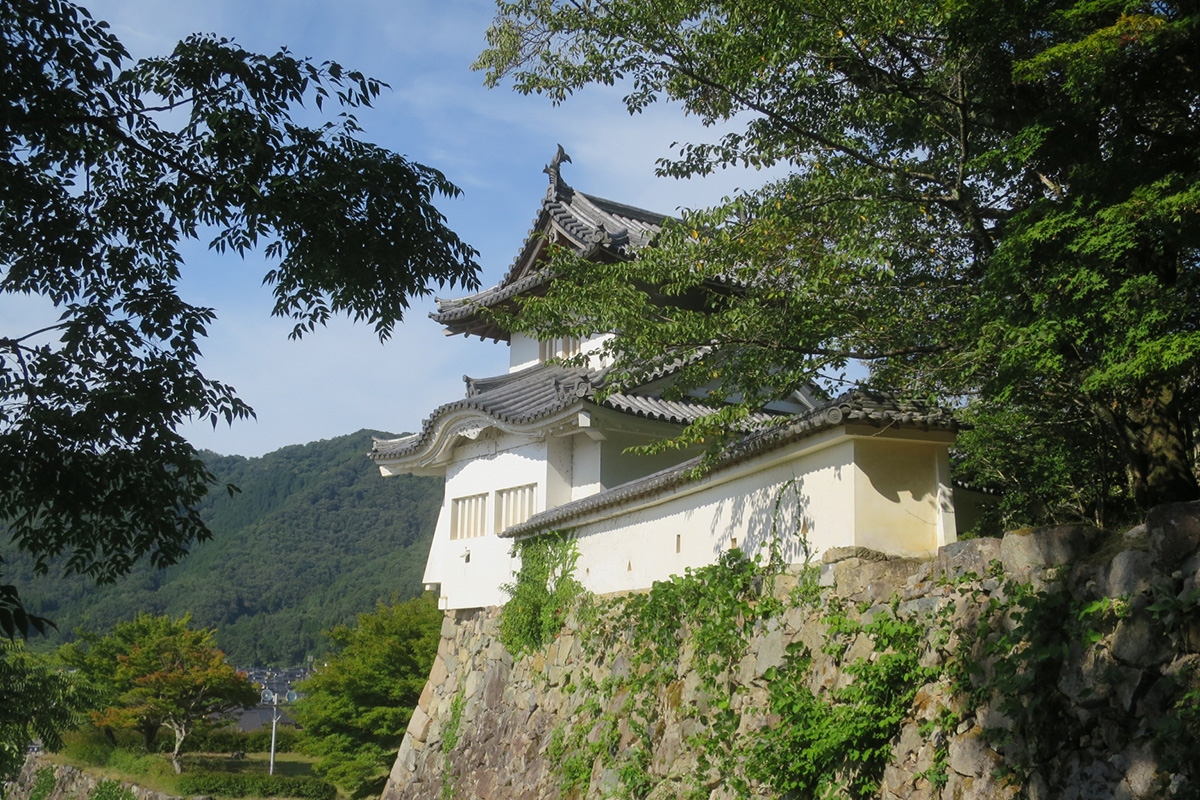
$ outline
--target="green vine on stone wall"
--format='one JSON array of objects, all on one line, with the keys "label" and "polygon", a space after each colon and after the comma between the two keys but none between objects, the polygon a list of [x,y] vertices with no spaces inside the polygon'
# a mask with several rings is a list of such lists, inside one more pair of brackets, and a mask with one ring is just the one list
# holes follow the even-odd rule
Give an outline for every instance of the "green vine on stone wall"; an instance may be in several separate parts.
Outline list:
[{"label": "green vine on stone wall", "polygon": [[[993,708],[1002,724],[983,727],[986,740],[1004,759],[998,775],[1017,785],[1025,785],[1035,771],[1049,768],[1067,743],[1080,741],[1086,732],[1073,707],[1076,702],[1062,690],[1062,679],[1092,653],[1132,611],[1128,597],[1080,598],[1066,589],[1063,577],[1049,571],[1042,586],[1014,580],[999,581],[1000,571],[995,564],[991,582],[960,581],[956,591],[980,611],[977,623],[954,631],[957,644],[946,665],[951,689],[967,709]],[[1111,690],[1113,675],[1101,672],[1081,693],[1088,696]]]},{"label": "green vine on stone wall", "polygon": [[87,800],[134,800],[135,796],[131,790],[117,781],[105,779],[97,782],[88,794]]},{"label": "green vine on stone wall", "polygon": [[[668,776],[690,797],[708,797],[722,785],[736,796],[749,796],[759,785],[787,795],[815,796],[840,787],[854,797],[865,797],[876,791],[894,739],[909,714],[917,689],[940,676],[940,668],[920,665],[929,620],[900,619],[894,606],[876,608],[867,624],[856,620],[867,608],[848,609],[837,597],[821,596],[817,568],[801,568],[794,588],[778,600],[775,584],[784,567],[777,555],[764,565],[732,549],[716,563],[655,584],[649,592],[597,603],[591,624],[580,628],[586,653],[594,657],[620,641],[628,645],[629,667],[598,682],[581,679],[576,690],[584,698],[570,719],[555,732],[547,755],[558,766],[563,796],[585,796],[596,764],[616,771],[623,797],[644,798],[655,786],[649,775],[654,744],[651,734],[671,712],[695,721],[701,732],[688,741],[698,761],[682,775]],[[751,639],[790,607],[808,609],[826,628],[822,650],[852,680],[839,689],[814,694],[809,687],[812,659],[802,643],[791,644],[783,666],[766,670],[769,710],[778,720],[769,726],[747,719],[747,685],[738,674],[749,654]],[[873,642],[872,656],[845,662],[852,641],[861,634]],[[690,671],[699,686],[685,699],[681,674]],[[628,732],[622,742],[618,717]]]},{"label": "green vine on stone wall", "polygon": [[[1038,586],[1004,578],[1002,566],[994,561],[987,573],[942,580],[934,602],[849,602],[820,581],[817,567],[785,567],[776,556],[763,565],[735,550],[723,554],[718,563],[655,583],[648,592],[597,600],[581,593],[555,601],[551,627],[531,624],[543,617],[525,609],[526,650],[540,648],[572,609],[585,658],[563,666],[562,683],[567,709],[546,751],[564,797],[615,796],[637,800],[652,795],[704,798],[712,796],[875,797],[898,736],[906,725],[917,725],[931,760],[920,775],[936,792],[949,783],[949,742],[964,724],[990,718],[983,735],[1002,757],[1001,777],[1019,786],[1052,763],[1063,745],[1084,735],[1061,681],[1093,649],[1111,647],[1110,635],[1134,613],[1151,617],[1174,644],[1191,642],[1200,592],[1184,591],[1180,581],[1139,600],[1073,594],[1047,570]],[[1174,743],[1182,758],[1162,760],[1188,773],[1200,755],[1200,659],[1193,659],[1167,680],[1156,740]],[[781,665],[762,670],[751,642],[783,625],[812,634],[787,646]],[[696,732],[680,745],[678,761],[662,761],[664,730]],[[1102,673],[1080,691],[1111,692],[1110,678]],[[546,608],[554,585],[534,580],[542,606]],[[937,701],[916,714],[913,703],[921,690]],[[545,560],[575,564],[569,550]],[[554,546],[571,546],[564,536]]]},{"label": "green vine on stone wall", "polygon": [[[698,753],[699,765],[680,778],[693,792],[706,794],[715,785],[726,782],[736,790],[746,786],[731,765],[738,760],[739,695],[746,690],[735,678],[735,670],[748,651],[750,636],[785,607],[773,594],[773,579],[782,567],[775,558],[766,567],[747,558],[739,549],[724,553],[718,563],[655,583],[649,592],[596,602],[579,630],[585,651],[591,657],[608,652],[616,641],[627,642],[628,665],[599,682],[585,676],[576,685],[576,695],[583,698],[567,723],[554,732],[548,755],[559,771],[563,795],[586,795],[596,761],[615,772],[623,797],[645,798],[654,785],[649,776],[654,731],[667,713],[678,713],[696,720],[705,732],[689,741]],[[679,674],[686,665],[699,679],[699,704],[683,703]]]},{"label": "green vine on stone wall", "polygon": [[54,790],[57,781],[56,772],[54,768],[50,766],[42,766],[37,769],[35,773],[35,779],[30,793],[29,800],[46,800]]},{"label": "green vine on stone wall", "polygon": [[[836,793],[862,799],[877,794],[880,779],[891,754],[893,740],[908,717],[917,689],[940,676],[940,668],[921,666],[919,661],[927,628],[914,620],[899,620],[894,609],[879,611],[866,626],[849,618],[836,605],[826,619],[825,654],[834,658],[839,668],[852,678],[848,684],[814,694],[809,688],[813,656],[801,642],[791,645],[784,667],[768,670],[770,709],[780,721],[759,736],[746,763],[748,775],[788,795],[823,797]],[[850,641],[862,634],[873,642],[873,656],[844,663]]]},{"label": "green vine on stone wall", "polygon": [[[1194,768],[1200,761],[1200,658],[1194,657],[1173,674],[1165,675],[1171,699],[1165,712],[1155,725],[1155,741],[1165,769],[1172,773]],[[1172,578],[1153,587],[1151,601],[1146,610],[1162,628],[1165,635],[1175,650],[1195,653],[1200,647],[1197,632],[1200,627],[1196,622],[1200,617],[1200,587],[1185,588],[1183,573],[1176,573]]]},{"label": "green vine on stone wall", "polygon": [[580,554],[573,537],[567,532],[552,532],[514,544],[514,555],[520,558],[521,566],[512,583],[505,584],[500,587],[509,597],[502,610],[499,623],[501,641],[514,657],[541,649],[558,634],[567,614],[585,591],[573,574]]},{"label": "green vine on stone wall", "polygon": [[451,800],[456,795],[458,772],[453,768],[452,755],[459,742],[461,733],[461,724],[465,701],[465,690],[461,688],[451,701],[449,718],[442,729],[443,767],[442,800]]}]

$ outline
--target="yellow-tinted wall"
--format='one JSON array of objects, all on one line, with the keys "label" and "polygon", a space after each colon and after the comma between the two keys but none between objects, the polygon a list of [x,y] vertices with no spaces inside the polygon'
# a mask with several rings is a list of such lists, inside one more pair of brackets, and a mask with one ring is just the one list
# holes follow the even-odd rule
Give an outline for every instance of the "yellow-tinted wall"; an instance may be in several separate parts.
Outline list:
[{"label": "yellow-tinted wall", "polygon": [[945,447],[923,442],[876,438],[855,439],[855,511],[854,516],[857,545],[895,554],[916,555],[931,553],[939,547],[938,532],[940,521],[938,460]]}]

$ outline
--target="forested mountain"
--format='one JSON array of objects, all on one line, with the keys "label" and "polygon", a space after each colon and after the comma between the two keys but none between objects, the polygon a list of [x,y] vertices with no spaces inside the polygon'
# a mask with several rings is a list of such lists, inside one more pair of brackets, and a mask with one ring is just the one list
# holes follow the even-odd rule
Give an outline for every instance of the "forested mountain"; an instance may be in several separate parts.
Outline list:
[{"label": "forested mountain", "polygon": [[[190,612],[196,624],[216,627],[218,644],[237,666],[300,664],[308,654],[318,655],[329,646],[320,632],[391,599],[405,599],[420,593],[422,573],[442,494],[441,479],[405,476],[383,479],[366,455],[373,435],[392,436],[366,430],[333,439],[287,447],[256,459],[203,453],[218,481],[201,510],[214,535],[211,540],[196,546],[180,565],[158,571],[143,563],[118,583],[99,587],[79,577],[32,577],[28,561],[5,552],[6,576],[14,580],[32,612],[52,618],[60,630],[42,645],[70,639],[76,626],[102,632],[140,612],[180,616]],[[241,489],[230,497],[223,486],[232,483]]]}]

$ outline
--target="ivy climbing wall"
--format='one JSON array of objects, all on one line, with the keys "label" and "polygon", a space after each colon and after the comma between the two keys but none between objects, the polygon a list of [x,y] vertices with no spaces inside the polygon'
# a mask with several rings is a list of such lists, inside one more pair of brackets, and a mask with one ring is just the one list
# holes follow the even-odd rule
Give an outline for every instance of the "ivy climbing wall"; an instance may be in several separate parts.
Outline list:
[{"label": "ivy climbing wall", "polygon": [[[1197,797],[1200,793],[1200,504],[1179,504],[1153,509],[1145,524],[1120,534],[1067,526],[947,545],[932,561],[896,560],[862,548],[837,549],[809,568],[749,562],[733,550],[718,564],[658,585],[649,593],[616,598],[562,597],[563,575],[550,576],[542,608],[461,610],[446,616],[438,655],[382,798],[736,798],[831,797],[896,799]],[[545,624],[557,614],[564,625]]]}]

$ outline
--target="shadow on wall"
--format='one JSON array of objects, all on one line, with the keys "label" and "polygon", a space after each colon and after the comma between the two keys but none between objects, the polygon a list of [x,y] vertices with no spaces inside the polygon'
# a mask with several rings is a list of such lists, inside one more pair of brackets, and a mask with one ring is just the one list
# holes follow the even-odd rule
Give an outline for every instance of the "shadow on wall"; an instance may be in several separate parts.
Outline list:
[{"label": "shadow on wall", "polygon": [[[856,461],[879,498],[898,504],[905,502],[907,496],[919,503],[929,500],[936,502],[937,493],[936,470],[923,471],[913,468],[913,451],[908,443],[874,441],[868,446],[857,446],[855,452]],[[936,459],[936,453],[930,453],[930,459]]]},{"label": "shadow on wall", "polygon": [[[760,491],[736,496],[718,504],[718,509],[728,503],[728,514],[718,512],[712,515],[711,531],[714,559],[735,545],[749,555],[761,552],[766,558],[773,541],[784,562],[790,564],[806,563],[814,555],[808,538],[816,523],[809,514],[809,502],[804,490],[804,478],[796,477],[783,483],[773,492]],[[734,524],[744,520],[744,540],[734,541]]]}]

